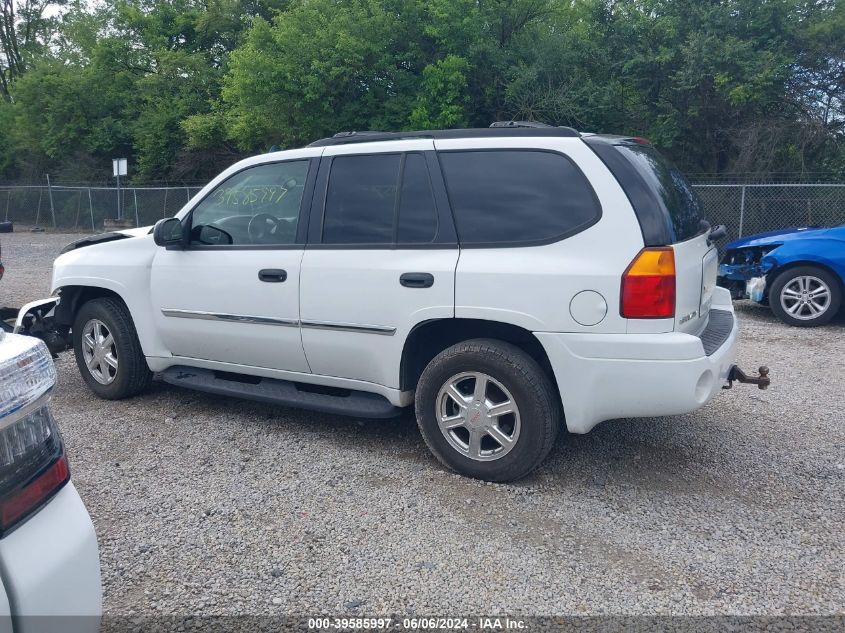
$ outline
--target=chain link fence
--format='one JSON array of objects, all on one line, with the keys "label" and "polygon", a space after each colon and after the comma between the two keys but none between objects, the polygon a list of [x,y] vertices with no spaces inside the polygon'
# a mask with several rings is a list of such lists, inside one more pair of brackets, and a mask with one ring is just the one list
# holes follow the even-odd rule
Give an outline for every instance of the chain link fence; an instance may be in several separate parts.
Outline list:
[{"label": "chain link fence", "polygon": [[[118,193],[115,187],[77,186],[0,186],[0,219],[22,225],[89,233],[102,232],[104,220],[118,218]],[[173,215],[200,190],[201,186],[179,186],[175,187],[122,187],[119,194],[123,218],[130,220],[137,226],[153,225],[159,219]]]},{"label": "chain link fence", "polygon": [[812,226],[829,227],[845,224],[845,184],[700,184],[694,186],[700,198],[708,219],[712,225],[725,224],[731,239],[763,232],[790,227]]},{"label": "chain link fence", "polygon": [[[699,184],[694,186],[702,202],[707,218],[713,225],[725,224],[730,238],[794,226],[834,226],[845,224],[845,184]],[[118,194],[114,187],[79,186],[0,186],[0,218],[25,226],[38,226],[50,229],[96,233],[102,231],[104,219],[117,218]],[[172,186],[168,187],[129,187],[120,189],[122,215],[139,226],[151,225],[161,218],[172,216],[202,188],[198,186]]]}]

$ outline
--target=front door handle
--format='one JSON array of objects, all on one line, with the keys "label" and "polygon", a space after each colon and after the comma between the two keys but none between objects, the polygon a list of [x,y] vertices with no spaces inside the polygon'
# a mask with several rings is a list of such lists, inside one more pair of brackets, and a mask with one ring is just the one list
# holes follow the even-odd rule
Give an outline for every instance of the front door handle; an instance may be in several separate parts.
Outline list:
[{"label": "front door handle", "polygon": [[400,276],[400,284],[405,287],[412,288],[428,288],[432,286],[434,282],[434,278],[432,274],[426,273],[412,273],[405,273]]},{"label": "front door handle", "polygon": [[285,270],[281,269],[263,269],[259,271],[258,276],[259,280],[263,282],[276,283],[284,282],[287,278],[287,274]]}]

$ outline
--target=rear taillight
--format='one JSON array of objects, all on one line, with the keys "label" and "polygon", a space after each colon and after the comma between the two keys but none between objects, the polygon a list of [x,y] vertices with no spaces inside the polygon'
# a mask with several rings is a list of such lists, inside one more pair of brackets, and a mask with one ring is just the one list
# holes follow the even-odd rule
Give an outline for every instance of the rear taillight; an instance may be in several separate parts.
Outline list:
[{"label": "rear taillight", "polygon": [[674,318],[675,312],[676,281],[674,253],[671,247],[644,248],[629,265],[622,277],[620,311],[622,318]]},{"label": "rear taillight", "polygon": [[70,476],[61,436],[49,410],[49,392],[55,381],[55,371],[50,354],[43,342],[29,337],[9,335],[0,338],[0,381],[0,538],[41,507],[69,480]]}]

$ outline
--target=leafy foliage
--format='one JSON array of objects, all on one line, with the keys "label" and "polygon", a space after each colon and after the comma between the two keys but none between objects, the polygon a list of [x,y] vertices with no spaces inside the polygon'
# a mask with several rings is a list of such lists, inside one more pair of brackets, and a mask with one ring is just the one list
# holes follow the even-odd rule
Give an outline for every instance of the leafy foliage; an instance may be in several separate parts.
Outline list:
[{"label": "leafy foliage", "polygon": [[37,178],[46,171],[67,179],[106,178],[112,156],[129,155],[135,180],[198,179],[212,175],[240,155],[277,147],[297,146],[341,130],[485,126],[496,119],[535,119],[585,130],[648,136],[688,171],[712,173],[739,172],[765,177],[787,172],[845,171],[845,4],[840,0],[373,0],[111,0],[95,6],[80,1],[51,5],[33,0],[0,0],[0,179]]}]

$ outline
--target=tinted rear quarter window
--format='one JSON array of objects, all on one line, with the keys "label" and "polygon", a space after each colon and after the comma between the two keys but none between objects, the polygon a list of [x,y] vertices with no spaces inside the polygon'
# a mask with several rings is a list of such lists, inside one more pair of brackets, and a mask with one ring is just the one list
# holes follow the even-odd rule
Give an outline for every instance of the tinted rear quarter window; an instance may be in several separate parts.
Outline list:
[{"label": "tinted rear quarter window", "polygon": [[554,152],[527,150],[485,150],[481,151],[448,151],[439,153],[461,245],[488,245],[550,242],[573,234],[595,223],[600,218],[600,207],[594,192],[583,174],[567,156]]},{"label": "tinted rear quarter window", "polygon": [[703,230],[704,215],[698,198],[680,171],[669,161],[651,146],[628,144],[620,144],[615,147],[632,165],[664,208],[674,232],[674,241],[679,242],[692,238]]}]

